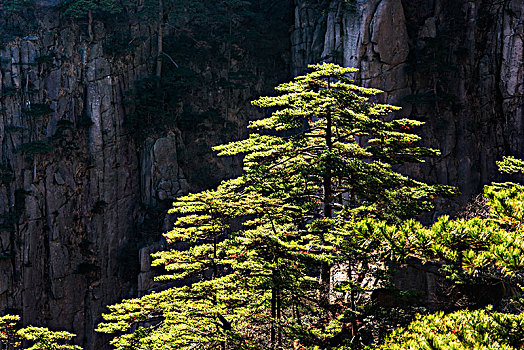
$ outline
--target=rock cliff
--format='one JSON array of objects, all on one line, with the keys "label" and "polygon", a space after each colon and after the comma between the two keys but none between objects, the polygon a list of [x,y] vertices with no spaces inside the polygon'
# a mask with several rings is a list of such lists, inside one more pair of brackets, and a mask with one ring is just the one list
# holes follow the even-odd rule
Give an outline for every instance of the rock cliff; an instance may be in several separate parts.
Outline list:
[{"label": "rock cliff", "polygon": [[417,0],[413,1],[389,0],[355,0],[335,1],[295,0],[295,22],[292,34],[292,70],[295,75],[301,73],[307,64],[324,60],[359,68],[356,80],[367,86],[377,87],[385,91],[384,100],[404,107],[402,114],[427,123],[420,131],[426,145],[442,150],[442,157],[422,167],[411,167],[406,171],[425,180],[458,186],[466,198],[494,179],[496,175],[495,160],[504,155],[524,156],[524,129],[523,124],[524,104],[523,25],[524,5],[520,0],[488,1]]},{"label": "rock cliff", "polygon": [[[137,40],[124,40],[129,47],[119,56],[107,53],[118,49],[110,39],[115,37],[112,26],[95,21],[93,41],[88,37],[84,23],[72,24],[47,7],[57,1],[41,1],[31,25],[19,29],[16,18],[0,18],[0,28],[16,27],[22,32],[10,36],[0,53],[0,311],[21,314],[24,322],[75,332],[86,349],[103,348],[104,341],[92,331],[106,305],[146,291],[152,286],[148,253],[161,248],[159,234],[170,227],[165,212],[174,196],[217,184],[222,178],[239,174],[238,159],[216,160],[209,146],[245,136],[244,124],[258,113],[248,103],[280,81],[303,72],[307,64],[325,60],[361,68],[355,78],[363,84],[384,89],[383,100],[404,106],[403,114],[428,123],[420,131],[427,145],[441,149],[443,156],[423,166],[403,169],[422,179],[459,186],[467,198],[495,176],[495,160],[506,154],[524,157],[523,135],[524,71],[523,65],[524,5],[520,0],[489,1],[417,0],[294,0],[294,23],[285,16],[279,17],[284,28],[292,27],[290,33],[279,28],[273,46],[282,51],[268,58],[268,49],[257,49],[263,60],[238,47],[226,64],[223,58],[233,48],[222,45],[215,54],[202,58],[191,51],[178,62],[196,72],[197,84],[184,88],[180,102],[175,106],[176,123],[141,136],[129,124],[129,95],[137,82],[155,72],[156,53],[156,24],[143,21],[127,21],[119,31]],[[252,73],[249,82],[228,92],[221,82],[230,80],[229,71]],[[285,61],[291,36],[291,60]]]},{"label": "rock cliff", "polygon": [[[140,184],[137,148],[133,140],[123,127],[124,113],[122,105],[123,94],[136,79],[146,74],[151,68],[150,51],[136,52],[130,64],[123,65],[113,62],[102,54],[102,41],[87,43],[79,26],[63,25],[50,15],[45,17],[45,28],[8,43],[1,51],[1,99],[0,132],[2,179],[0,187],[1,242],[0,279],[0,309],[22,314],[24,323],[47,325],[51,328],[69,329],[79,335],[80,341],[94,347],[92,327],[106,303],[117,300],[129,294],[136,287],[135,276],[137,263],[130,254],[139,216]],[[137,26],[129,30],[148,31],[147,27]],[[105,35],[102,27],[96,30],[97,37]]]},{"label": "rock cliff", "polygon": [[[108,348],[107,341],[93,331],[106,305],[146,292],[151,287],[148,251],[161,248],[160,234],[169,227],[166,210],[176,196],[214,184],[240,171],[236,159],[215,160],[210,146],[240,136],[248,118],[256,112],[248,103],[288,74],[285,66],[267,68],[256,66],[247,54],[230,62],[230,70],[258,70],[257,74],[249,87],[233,90],[226,103],[224,88],[217,87],[216,81],[225,75],[222,62],[214,65],[210,60],[197,63],[180,62],[197,72],[202,81],[185,90],[175,113],[182,120],[154,132],[133,129],[127,122],[133,110],[130,94],[137,82],[154,72],[157,57],[156,24],[137,20],[119,23],[118,33],[122,33],[127,47],[121,55],[115,55],[115,23],[95,21],[92,40],[88,35],[85,22],[62,18],[52,7],[57,1],[40,1],[32,13],[0,17],[0,35],[5,43],[0,54],[0,312],[21,314],[24,323],[72,331],[85,349]],[[229,111],[223,116],[225,105]],[[282,39],[287,43],[287,32]]]}]

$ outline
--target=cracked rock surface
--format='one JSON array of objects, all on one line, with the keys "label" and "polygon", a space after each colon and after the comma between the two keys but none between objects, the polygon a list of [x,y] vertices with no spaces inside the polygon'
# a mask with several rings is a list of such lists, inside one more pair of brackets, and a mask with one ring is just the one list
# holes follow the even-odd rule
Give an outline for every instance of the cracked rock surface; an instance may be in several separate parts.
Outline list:
[{"label": "cracked rock surface", "polygon": [[[154,72],[156,60],[156,24],[141,21],[119,24],[119,30],[139,39],[128,51],[118,57],[107,52],[113,27],[94,20],[92,41],[88,36],[85,23],[73,24],[45,6],[55,6],[58,0],[41,0],[35,10],[40,11],[30,32],[12,36],[0,50],[0,313],[21,314],[23,323],[76,333],[76,341],[87,350],[109,348],[107,338],[94,332],[106,305],[146,293],[154,287],[149,254],[162,248],[161,233],[169,230],[173,219],[165,213],[177,196],[214,186],[223,179],[241,173],[239,158],[217,159],[210,147],[244,136],[246,121],[260,114],[248,102],[288,77],[287,67],[275,68],[275,62],[268,62],[265,68],[255,64],[246,52],[231,62],[231,69],[258,73],[246,88],[233,90],[227,100],[224,88],[217,85],[226,75],[223,62],[212,56],[208,62],[183,62],[199,77],[198,86],[188,89],[180,104],[179,122],[139,138],[135,135],[142,130],[131,130],[125,119],[130,115],[129,95],[138,80],[148,77]],[[3,29],[16,22],[16,18],[0,17],[0,38]]]},{"label": "cracked rock surface", "polygon": [[[149,254],[163,247],[161,240],[138,246],[136,242],[144,232],[168,230],[171,219],[164,214],[175,196],[209,187],[240,172],[238,159],[216,159],[209,147],[245,136],[244,124],[258,113],[247,102],[269,92],[267,87],[288,79],[287,67],[254,68],[248,58],[232,62],[232,69],[255,71],[257,77],[246,89],[232,91],[229,102],[211,83],[225,77],[224,70],[209,63],[193,68],[201,78],[201,85],[183,100],[184,107],[193,112],[183,128],[175,127],[137,142],[125,125],[125,93],[132,89],[134,82],[153,73],[155,58],[154,24],[138,23],[128,25],[127,31],[146,39],[120,60],[104,54],[103,41],[107,28],[96,22],[93,42],[87,41],[85,29],[63,23],[49,15],[40,29],[11,41],[0,49],[0,311],[22,314],[23,322],[72,331],[85,349],[104,349],[107,342],[92,331],[106,305],[152,289]],[[495,160],[505,154],[524,158],[524,109],[523,26],[524,4],[519,0],[496,2],[476,0],[465,2],[449,0],[295,0],[295,17],[290,35],[291,47],[290,68],[293,75],[303,74],[306,64],[326,60],[361,69],[355,77],[360,83],[384,90],[382,101],[403,105],[402,115],[427,122],[419,131],[426,145],[441,149],[442,157],[422,165],[401,169],[427,181],[458,185],[466,198],[496,177]],[[227,118],[207,117],[227,109]],[[57,0],[44,0],[43,5],[55,5]]]},{"label": "cracked rock surface", "polygon": [[[78,335],[78,339],[90,349],[97,347],[93,327],[106,304],[129,295],[137,288],[132,266],[138,264],[125,255],[134,234],[140,194],[137,157],[134,141],[122,127],[124,116],[121,101],[130,84],[150,69],[147,56],[137,54],[132,65],[116,65],[103,55],[100,41],[87,44],[81,40],[82,32],[76,27],[64,27],[52,22],[49,28],[9,43],[0,52],[0,161],[2,177],[0,184],[0,309],[22,315],[24,324],[44,325],[53,329],[66,329]],[[99,27],[97,35],[104,35]]]},{"label": "cracked rock surface", "polygon": [[292,44],[292,70],[295,75],[302,73],[307,64],[325,60],[361,69],[354,78],[363,85],[383,89],[382,101],[402,106],[401,115],[427,122],[419,131],[426,145],[442,150],[442,157],[420,166],[408,166],[404,170],[421,179],[458,186],[465,199],[481,190],[482,186],[496,179],[497,175],[495,161],[506,155],[524,157],[524,128],[522,123],[524,111],[524,78],[523,49],[524,27],[522,19],[524,15],[524,2],[517,0],[496,2],[488,1],[416,0],[412,1],[388,0],[325,1],[295,0],[295,21],[291,36]]}]

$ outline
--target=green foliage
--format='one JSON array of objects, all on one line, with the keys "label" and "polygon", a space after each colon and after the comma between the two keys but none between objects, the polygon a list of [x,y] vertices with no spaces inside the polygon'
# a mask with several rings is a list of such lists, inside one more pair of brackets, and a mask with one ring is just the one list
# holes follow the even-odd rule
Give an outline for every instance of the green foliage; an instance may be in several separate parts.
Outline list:
[{"label": "green foliage", "polygon": [[28,108],[23,109],[23,113],[30,117],[38,117],[48,115],[54,112],[54,111],[50,106],[49,104],[43,103],[33,103],[35,104],[31,104]]},{"label": "green foliage", "polygon": [[108,203],[102,200],[97,200],[94,204],[92,209],[91,212],[95,214],[103,214],[105,209],[106,208]]},{"label": "green foliage", "polygon": [[[497,183],[485,187],[485,195],[491,208],[489,219],[480,218],[451,220],[444,216],[429,228],[413,222],[386,231],[393,233],[385,238],[386,245],[383,249],[392,251],[391,255],[397,257],[416,256],[424,259],[438,261],[443,265],[442,271],[456,283],[469,283],[473,285],[482,280],[508,287],[512,286],[518,300],[522,294],[521,287],[524,278],[524,255],[523,224],[524,186],[513,183]],[[447,315],[441,312],[418,319],[405,329],[399,329],[391,335],[381,349],[520,349],[524,341],[523,314],[515,315],[498,313],[489,308],[485,310],[470,311],[464,310]],[[500,171],[509,173],[524,172],[523,161],[510,157],[505,157],[503,161],[498,163]],[[377,230],[377,224],[373,221],[372,226]]]},{"label": "green foliage", "polygon": [[[524,280],[524,241],[521,234],[524,229],[524,186],[512,183],[495,184],[485,187],[485,193],[490,209],[490,218],[456,219],[452,220],[447,216],[440,217],[432,226],[425,226],[413,220],[406,221],[399,225],[392,225],[374,220],[362,220],[368,232],[367,236],[382,243],[376,252],[390,252],[392,260],[402,261],[410,255],[426,260],[439,261],[444,264],[450,277],[458,282],[471,281],[472,278],[495,277],[508,283]],[[510,157],[499,163],[500,171],[522,172],[522,161]]]},{"label": "green foliage", "polygon": [[24,153],[27,157],[31,158],[35,156],[36,155],[48,152],[53,150],[55,148],[54,147],[50,141],[46,140],[40,140],[38,141],[34,141],[21,144],[17,149],[18,152],[20,152]]},{"label": "green foliage", "polygon": [[[422,157],[438,155],[438,151],[416,146],[420,137],[408,131],[424,123],[404,118],[386,122],[385,116],[401,108],[369,102],[370,97],[379,94],[379,90],[359,87],[343,76],[355,70],[350,68],[341,68],[331,64],[311,66],[314,72],[277,87],[281,95],[274,97],[263,97],[253,103],[259,107],[280,108],[271,117],[251,122],[249,128],[272,129],[278,132],[287,131],[293,135],[286,138],[255,133],[248,139],[215,148],[222,155],[247,154],[244,160],[244,169],[251,181],[255,181],[269,191],[280,191],[290,193],[309,205],[314,197],[322,192],[325,178],[333,179],[329,196],[330,205],[350,206],[383,218],[394,220],[415,215],[431,207],[429,199],[440,193],[453,193],[453,189],[440,186],[430,186],[410,179],[391,170],[390,165],[408,162],[423,162]],[[337,197],[343,193],[348,193],[350,198],[343,200]],[[310,183],[309,187],[297,187],[297,183]]]},{"label": "green foliage", "polygon": [[[179,214],[172,230],[164,235],[172,249],[154,254],[153,266],[163,266],[166,273],[156,279],[161,281],[174,280],[186,285],[111,306],[98,330],[104,332],[127,332],[135,323],[152,322],[156,326],[140,328],[135,332],[118,336],[112,342],[117,349],[143,349],[172,347],[181,349],[222,347],[237,348],[291,348],[294,342],[302,346],[324,348],[331,343],[339,345],[349,340],[344,335],[360,321],[355,304],[356,296],[366,291],[362,283],[371,265],[388,260],[391,251],[380,243],[395,233],[390,224],[430,208],[430,198],[440,193],[453,191],[449,188],[431,186],[414,181],[391,170],[391,164],[422,161],[422,157],[437,155],[437,151],[416,146],[419,136],[407,131],[423,123],[407,119],[386,119],[389,113],[400,108],[369,101],[380,90],[357,87],[345,75],[356,70],[329,64],[311,66],[312,72],[276,88],[280,96],[259,98],[254,105],[276,109],[271,116],[250,123],[249,128],[259,129],[247,139],[214,148],[223,156],[244,154],[244,176],[222,183],[216,190],[197,193],[180,198],[174,203],[173,214]],[[330,270],[336,263],[345,266],[349,276],[359,276],[336,286],[331,284]],[[334,301],[331,297],[333,289],[349,297]],[[388,220],[375,222],[374,217]]]},{"label": "green foliage", "polygon": [[0,231],[9,232],[14,232],[15,230],[15,225],[19,219],[19,215],[12,213],[7,213],[5,214],[0,214],[0,220],[2,221],[0,224]]},{"label": "green foliage", "polygon": [[401,328],[395,331],[380,348],[392,350],[441,349],[521,349],[524,342],[524,314],[514,315],[495,312],[490,308],[474,311],[462,310],[449,314],[445,314],[441,312],[423,317],[420,317],[405,329]]},{"label": "green foliage", "polygon": [[143,44],[146,39],[145,37],[132,37],[130,33],[127,31],[127,28],[122,29],[120,28],[115,28],[113,33],[108,35],[105,39],[103,43],[103,49],[104,53],[111,56],[116,57],[124,56],[133,52],[138,47]]},{"label": "green foliage", "polygon": [[122,8],[120,2],[115,0],[62,0],[57,7],[63,14],[70,17],[75,18],[85,17],[90,11],[94,13],[102,13],[115,14],[122,11]]},{"label": "green foliage", "polygon": [[20,338],[28,341],[33,344],[26,350],[81,350],[81,346],[66,344],[63,342],[69,341],[76,335],[63,331],[50,331],[46,328],[38,327],[28,326],[21,329],[16,333]]},{"label": "green foliage", "polygon": [[20,133],[24,132],[25,128],[23,126],[8,125],[5,129],[7,133]]},{"label": "green foliage", "polygon": [[[279,245],[277,241],[267,247],[274,235],[266,222],[264,234],[249,229],[247,236],[228,238],[226,232],[230,228],[226,219],[242,215],[261,215],[265,208],[270,210],[274,202],[253,193],[240,194],[233,191],[240,184],[232,182],[221,185],[216,191],[208,191],[185,197],[175,204],[174,212],[185,215],[178,219],[173,230],[165,235],[169,243],[184,242],[190,245],[188,249],[176,249],[156,254],[153,265],[163,265],[170,274],[158,277],[162,280],[184,280],[190,278],[196,282],[189,287],[182,287],[159,293],[154,293],[141,299],[129,300],[121,304],[110,307],[112,313],[104,316],[106,322],[100,325],[99,330],[109,332],[128,329],[129,325],[138,320],[146,321],[161,313],[165,318],[154,330],[149,329],[116,338],[113,344],[119,349],[127,349],[130,345],[142,350],[165,344],[178,348],[187,348],[192,344],[211,346],[226,341],[232,346],[250,343],[257,334],[247,335],[245,327],[255,320],[262,329],[272,322],[264,311],[267,307],[268,287],[275,278],[272,272],[275,266],[274,258]],[[250,250],[255,248],[264,253],[264,259],[251,259],[260,252]],[[234,273],[228,273],[226,269],[235,269]],[[255,219],[249,222],[254,225],[259,220]],[[285,267],[285,260],[280,263]]]},{"label": "green foliage", "polygon": [[16,345],[15,332],[15,327],[19,320],[20,320],[19,316],[7,315],[0,317],[0,342],[5,343],[12,345]]},{"label": "green foliage", "polygon": [[[0,48],[4,48],[7,43],[17,38],[25,37],[29,33],[33,33],[37,32],[38,22],[36,19],[35,8],[36,10],[35,0],[6,0],[0,2]],[[0,65],[4,65],[6,57],[5,58],[0,59]],[[0,96],[5,96],[3,91]]]},{"label": "green foliage", "polygon": [[420,92],[422,93],[415,94],[411,94],[404,97],[403,100],[405,102],[417,105],[430,104],[437,102],[441,100],[441,97],[432,92]]},{"label": "green foliage", "polygon": [[0,94],[1,97],[5,97],[16,96],[21,90],[15,87],[5,87]]},{"label": "green foliage", "polygon": [[77,119],[76,124],[81,128],[88,128],[94,124],[90,116],[86,113],[82,113]]},{"label": "green foliage", "polygon": [[54,62],[56,58],[56,54],[54,53],[49,54],[51,55],[42,55],[34,58],[35,62],[36,63],[40,65],[47,64],[48,66],[48,68],[55,68],[56,66],[54,63]]},{"label": "green foliage", "polygon": [[[71,345],[67,343],[76,335],[63,331],[50,331],[49,329],[40,327],[29,326],[16,330],[21,317],[17,316],[8,315],[0,317],[0,341],[4,344],[8,345],[10,350],[11,349],[44,350],[82,350],[81,346]],[[28,347],[21,347],[22,341],[30,346]]]},{"label": "green foliage", "polygon": [[182,68],[173,70],[169,76],[161,79],[151,76],[140,80],[135,83],[134,90],[129,92],[126,97],[126,103],[130,106],[130,111],[126,114],[125,124],[128,129],[132,131],[134,135],[138,140],[142,140],[153,134],[164,132],[166,128],[172,127],[177,121],[177,116],[178,106],[183,95],[187,88],[193,84],[195,78],[194,72]]},{"label": "green foliage", "polygon": [[[516,287],[524,280],[524,241],[522,232],[524,220],[524,186],[511,183],[494,184],[484,189],[490,210],[489,218],[454,219],[444,216],[428,227],[413,219],[414,215],[431,207],[430,199],[437,194],[453,194],[453,189],[416,182],[391,170],[391,164],[422,161],[423,157],[436,155],[438,151],[417,147],[418,136],[408,131],[423,124],[414,120],[385,118],[396,107],[374,103],[369,99],[380,91],[356,86],[344,76],[354,70],[329,64],[311,66],[313,72],[277,87],[278,96],[263,97],[254,102],[256,106],[273,108],[272,115],[250,123],[249,127],[259,130],[246,139],[215,147],[221,156],[244,154],[244,176],[223,182],[217,189],[178,198],[171,213],[179,215],[172,230],[164,235],[171,249],[154,254],[154,265],[166,269],[158,281],[176,281],[177,287],[111,306],[97,330],[109,333],[121,333],[112,342],[117,349],[190,348],[269,348],[358,349],[376,342],[371,333],[382,333],[393,325],[387,317],[407,322],[420,295],[415,291],[396,290],[387,284],[388,273],[382,267],[392,263],[402,264],[413,258],[440,263],[440,273],[449,278],[450,285],[474,285],[487,282]],[[462,311],[448,315],[440,313],[416,320],[405,330],[396,331],[383,345],[383,349],[456,348],[519,348],[524,337],[521,317],[487,311]],[[395,301],[396,308],[391,309],[359,304],[360,297],[370,291],[366,280],[376,278]],[[507,173],[522,172],[524,163],[511,157],[498,164]],[[331,267],[343,270],[346,277],[332,283]],[[137,331],[130,332],[137,323]]]},{"label": "green foliage", "polygon": [[498,168],[499,166],[499,172],[512,174],[513,173],[524,173],[524,161],[519,159],[515,159],[514,157],[504,157],[503,161],[497,162]]},{"label": "green foliage", "polygon": [[357,1],[355,0],[343,0],[344,5],[346,10],[351,12],[355,12],[357,8]]},{"label": "green foliage", "polygon": [[0,6],[0,10],[4,11],[8,13],[13,12],[20,12],[26,9],[26,8],[34,5],[34,0],[4,0]]},{"label": "green foliage", "polygon": [[375,253],[390,254],[390,260],[404,261],[408,256],[415,256],[426,260],[439,261],[448,266],[446,270],[451,278],[457,281],[463,281],[474,276],[494,276],[497,270],[500,276],[515,276],[524,277],[524,261],[520,254],[524,247],[520,231],[506,231],[493,220],[474,218],[469,220],[461,219],[451,220],[445,215],[431,226],[427,227],[413,220],[409,220],[399,225],[388,225],[387,223],[374,220],[365,220],[353,225],[353,229],[366,230],[365,236],[380,246],[375,248]]},{"label": "green foliage", "polygon": [[0,162],[0,183],[7,184],[14,180],[14,175],[12,171],[12,170],[8,164],[4,162]]},{"label": "green foliage", "polygon": [[456,42],[456,37],[445,33],[440,33],[434,38],[425,38],[425,42],[424,45],[417,54],[416,59],[412,67],[414,71],[434,74],[435,73],[445,73],[457,71],[457,67],[453,65],[452,60],[453,49],[451,48]]},{"label": "green foliage", "polygon": [[[284,66],[281,53],[286,50],[287,40],[287,22],[291,7],[289,2],[270,0],[250,1],[174,0],[163,0],[163,18],[159,18],[158,1],[146,1],[138,14],[141,20],[164,23],[170,30],[164,32],[162,53],[159,55],[162,62],[161,78],[148,79],[138,83],[134,92],[129,95],[137,111],[130,110],[126,120],[130,130],[140,130],[139,139],[155,133],[155,129],[161,129],[174,123],[181,129],[202,128],[204,123],[227,126],[230,101],[229,97],[233,90],[244,89],[260,78],[260,72],[246,70],[246,62],[250,67],[258,61],[263,63],[257,67],[270,66],[268,70],[273,70],[275,65]],[[216,105],[210,108],[218,113],[195,114],[193,120],[187,112],[181,117],[181,110],[188,111],[188,106],[183,97],[199,94],[203,90],[225,95],[227,107]],[[127,34],[119,34],[107,39],[105,53],[125,55],[141,38],[127,38]],[[146,113],[139,111],[143,106]],[[233,60],[238,63],[231,66]]]}]

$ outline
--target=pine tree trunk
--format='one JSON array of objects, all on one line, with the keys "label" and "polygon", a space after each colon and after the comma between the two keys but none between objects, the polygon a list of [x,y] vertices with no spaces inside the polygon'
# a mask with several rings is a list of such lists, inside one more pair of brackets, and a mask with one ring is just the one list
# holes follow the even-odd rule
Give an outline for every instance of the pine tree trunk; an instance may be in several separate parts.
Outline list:
[{"label": "pine tree trunk", "polygon": [[[356,310],[356,297],[353,285],[351,285],[350,288],[350,307],[351,311],[355,312]],[[358,339],[359,339],[358,328],[357,322],[356,321],[354,317],[353,317],[351,321],[351,330],[352,334],[351,334],[354,341]],[[347,271],[348,275],[348,279],[351,283],[353,274],[352,267],[352,260],[348,261],[348,269]]]},{"label": "pine tree trunk", "polygon": [[[217,260],[217,250],[218,238],[216,234],[215,234],[213,238],[213,253],[212,274],[212,279],[214,280],[219,277],[218,276],[218,266],[216,262]],[[226,343],[227,342],[224,341],[220,342],[220,349],[222,350],[226,350]],[[215,305],[217,304],[216,295],[213,295],[213,304]],[[217,331],[219,330],[220,326],[219,327],[217,322]],[[226,326],[226,324],[223,325]]]},{"label": "pine tree trunk", "polygon": [[281,314],[281,308],[282,310],[281,301],[281,297],[279,288],[277,286],[276,305],[276,315],[277,323],[276,321],[277,327],[277,348],[280,349],[282,348],[282,336],[280,328]]},{"label": "pine tree trunk", "polygon": [[[332,176],[329,162],[328,161],[326,173],[323,179],[323,216],[326,218],[332,218],[332,207],[331,203],[332,191]],[[320,302],[323,307],[329,305],[330,286],[331,278],[331,267],[328,263],[324,262],[321,264],[320,281]],[[326,122],[325,139],[327,148],[331,152],[333,148],[332,119],[331,112],[326,117]],[[322,241],[324,240],[323,233],[322,235]]]},{"label": "pine tree trunk", "polygon": [[156,72],[156,76],[158,79],[158,84],[162,74],[162,63],[163,41],[163,19],[164,15],[163,10],[163,0],[158,0],[158,16],[157,20],[158,24],[157,31],[157,53]]},{"label": "pine tree trunk", "polygon": [[[276,329],[274,320],[276,319],[276,310],[277,306],[276,299],[276,287],[273,282],[272,286],[271,305],[271,320],[270,339],[271,349],[275,349],[276,343]],[[273,280],[274,282],[274,271],[273,273]]]}]

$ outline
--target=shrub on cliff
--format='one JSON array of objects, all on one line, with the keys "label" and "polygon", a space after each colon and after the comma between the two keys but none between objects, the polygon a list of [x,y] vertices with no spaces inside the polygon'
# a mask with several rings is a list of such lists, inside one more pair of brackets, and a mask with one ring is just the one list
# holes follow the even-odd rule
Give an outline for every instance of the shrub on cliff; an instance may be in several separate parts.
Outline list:
[{"label": "shrub on cliff", "polygon": [[67,344],[76,335],[63,331],[51,331],[47,328],[30,326],[19,328],[18,323],[20,320],[20,316],[7,315],[0,317],[0,343],[3,348],[15,350],[17,349],[38,350],[83,350],[80,346]]},{"label": "shrub on cliff", "polygon": [[63,0],[59,3],[58,8],[63,11],[62,14],[75,18],[84,17],[103,12],[112,14],[120,12],[122,10],[121,3],[116,0]]},{"label": "shrub on cliff", "polygon": [[24,10],[28,7],[30,6],[34,6],[34,0],[4,0],[0,6],[0,10],[7,12],[7,13],[12,12],[19,12]]},{"label": "shrub on cliff", "polygon": [[100,16],[104,14],[115,14],[121,12],[123,8],[120,1],[116,0],[62,0],[56,7],[62,14],[73,19],[86,18],[88,22],[88,34],[90,41],[94,41],[93,24],[94,16]]},{"label": "shrub on cliff", "polygon": [[495,312],[490,308],[472,311],[464,310],[446,314],[441,312],[419,318],[407,327],[396,330],[379,349],[388,350],[458,349],[503,349],[508,350],[521,349],[524,342],[524,314],[517,315]]}]

